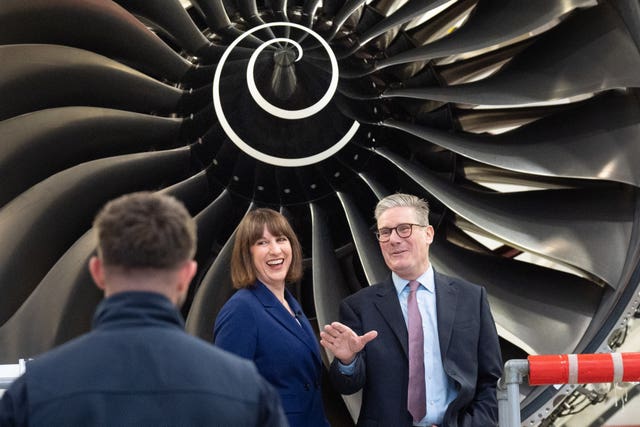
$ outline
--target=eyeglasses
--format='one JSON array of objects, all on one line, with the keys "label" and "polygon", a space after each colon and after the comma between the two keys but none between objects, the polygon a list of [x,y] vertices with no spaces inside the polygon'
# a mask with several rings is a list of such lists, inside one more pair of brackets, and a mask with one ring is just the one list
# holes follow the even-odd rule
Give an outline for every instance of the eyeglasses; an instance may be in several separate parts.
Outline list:
[{"label": "eyeglasses", "polygon": [[392,232],[395,230],[398,236],[402,238],[407,238],[411,236],[412,232],[412,227],[415,226],[421,227],[425,227],[425,225],[407,223],[403,223],[391,228],[381,228],[375,231],[376,238],[381,242],[386,242],[390,240]]}]

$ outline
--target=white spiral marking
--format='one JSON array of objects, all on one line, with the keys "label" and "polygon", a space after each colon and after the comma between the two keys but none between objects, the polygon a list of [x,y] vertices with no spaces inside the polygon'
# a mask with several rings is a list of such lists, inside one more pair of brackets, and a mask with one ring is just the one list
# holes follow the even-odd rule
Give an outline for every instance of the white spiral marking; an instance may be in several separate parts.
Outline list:
[{"label": "white spiral marking", "polygon": [[260,52],[272,43],[283,41],[293,44],[299,52],[296,61],[302,57],[302,50],[299,44],[293,40],[282,38],[273,39],[261,45],[252,55],[249,62],[247,72],[247,82],[251,95],[261,108],[271,114],[278,117],[291,120],[305,118],[315,114],[324,108],[331,100],[337,88],[339,71],[336,58],[327,42],[311,29],[298,24],[286,22],[274,22],[260,25],[253,28],[244,33],[232,42],[224,52],[216,68],[213,83],[213,97],[215,113],[223,129],[229,138],[244,152],[259,160],[272,165],[287,167],[295,167],[309,165],[322,161],[336,153],[348,143],[358,130],[360,124],[355,120],[347,132],[337,143],[325,150],[311,156],[296,158],[284,158],[266,154],[252,147],[236,134],[229,124],[223,111],[219,92],[221,75],[223,67],[232,50],[247,36],[264,28],[275,26],[287,26],[306,31],[319,41],[325,49],[330,59],[332,69],[329,87],[324,96],[317,102],[309,107],[298,110],[289,110],[281,109],[271,104],[263,98],[256,86],[253,76],[253,68],[257,57]]}]

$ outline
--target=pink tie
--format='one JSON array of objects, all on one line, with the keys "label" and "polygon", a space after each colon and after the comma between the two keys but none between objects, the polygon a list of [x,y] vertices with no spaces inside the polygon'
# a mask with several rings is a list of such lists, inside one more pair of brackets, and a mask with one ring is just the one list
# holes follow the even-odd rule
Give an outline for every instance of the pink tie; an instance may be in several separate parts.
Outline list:
[{"label": "pink tie", "polygon": [[408,409],[413,418],[414,422],[418,422],[422,420],[426,414],[426,393],[425,378],[424,355],[424,341],[422,325],[422,318],[419,311],[417,301],[417,289],[420,284],[416,281],[409,281],[410,291],[407,305],[408,315],[408,340],[409,362],[408,403]]}]

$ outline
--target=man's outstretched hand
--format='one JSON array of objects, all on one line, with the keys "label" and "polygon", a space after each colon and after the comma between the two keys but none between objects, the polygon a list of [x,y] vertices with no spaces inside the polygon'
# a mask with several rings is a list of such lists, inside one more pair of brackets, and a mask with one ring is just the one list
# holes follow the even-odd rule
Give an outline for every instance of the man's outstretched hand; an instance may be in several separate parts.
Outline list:
[{"label": "man's outstretched hand", "polygon": [[333,322],[329,325],[325,325],[324,330],[320,332],[320,343],[323,347],[332,352],[335,357],[339,359],[342,364],[347,365],[351,363],[355,357],[365,346],[369,342],[377,337],[378,333],[374,330],[368,332],[363,335],[359,336],[350,328],[339,322]]}]

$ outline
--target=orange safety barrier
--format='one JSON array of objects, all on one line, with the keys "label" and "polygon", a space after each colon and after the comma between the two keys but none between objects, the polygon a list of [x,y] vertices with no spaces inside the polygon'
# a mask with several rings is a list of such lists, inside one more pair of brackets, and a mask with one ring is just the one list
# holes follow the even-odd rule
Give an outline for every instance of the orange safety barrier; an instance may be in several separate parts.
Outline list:
[{"label": "orange safety barrier", "polygon": [[564,384],[580,384],[634,382],[640,382],[640,353],[599,353],[597,354],[567,354],[545,355],[531,355],[526,359],[513,359],[506,362],[503,377],[498,381],[497,392],[500,427],[521,427],[519,385],[528,377],[529,385],[534,386]]},{"label": "orange safety barrier", "polygon": [[577,384],[619,382],[640,382],[640,353],[602,353],[600,354],[571,354],[549,355],[532,355],[528,357],[529,367],[529,385],[566,384]]}]

